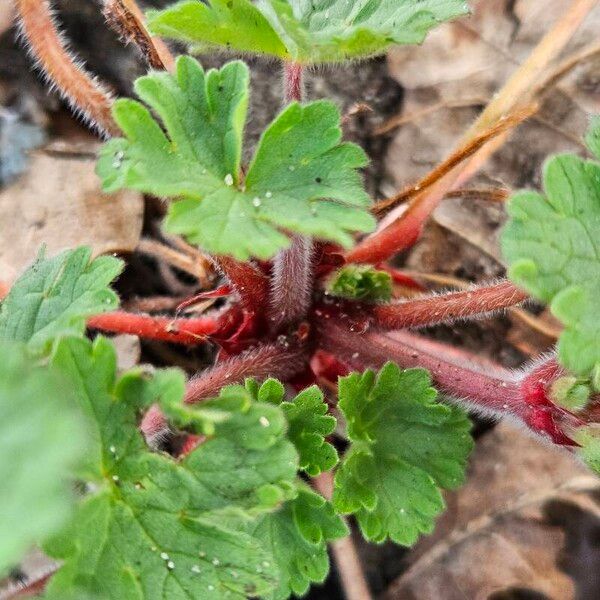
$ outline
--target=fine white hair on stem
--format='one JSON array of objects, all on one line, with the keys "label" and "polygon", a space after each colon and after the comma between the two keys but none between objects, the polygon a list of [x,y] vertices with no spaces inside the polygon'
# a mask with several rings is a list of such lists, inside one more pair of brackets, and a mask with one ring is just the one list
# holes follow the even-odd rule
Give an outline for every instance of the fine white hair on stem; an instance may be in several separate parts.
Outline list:
[{"label": "fine white hair on stem", "polygon": [[312,292],[312,268],[313,244],[310,239],[300,236],[295,236],[290,248],[279,253],[273,261],[273,272],[271,284],[271,297],[270,326],[273,331],[278,331],[281,327],[295,322],[305,315],[310,303]]},{"label": "fine white hair on stem", "polygon": [[92,74],[88,72],[83,62],[74,56],[70,49],[67,41],[58,27],[51,7],[48,0],[15,0],[18,16],[18,38],[23,42],[36,66],[43,73],[51,88],[57,91],[79,118],[85,123],[103,135],[108,136],[118,134],[118,129],[111,115],[111,108],[114,98],[104,85]]},{"label": "fine white hair on stem", "polygon": [[412,329],[445,323],[445,324],[487,318],[501,313],[508,308],[521,304],[529,299],[527,294],[520,290],[507,280],[497,280],[490,283],[478,286],[474,285],[462,290],[440,291],[409,299],[395,302],[390,304],[383,304],[374,306],[375,324],[387,330],[408,328]]}]

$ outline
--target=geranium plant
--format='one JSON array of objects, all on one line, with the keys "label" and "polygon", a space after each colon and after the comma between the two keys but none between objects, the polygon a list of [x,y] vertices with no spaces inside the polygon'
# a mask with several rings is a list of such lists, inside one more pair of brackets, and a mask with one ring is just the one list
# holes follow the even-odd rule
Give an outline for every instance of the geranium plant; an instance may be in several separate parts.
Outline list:
[{"label": "geranium plant", "polygon": [[[600,283],[600,163],[570,155],[551,158],[545,167],[544,193],[522,192],[512,198],[502,244],[511,279],[458,292],[392,300],[394,281],[410,281],[386,262],[417,239],[425,216],[416,202],[400,217],[393,210],[408,194],[372,204],[359,171],[369,160],[358,145],[342,141],[341,115],[333,102],[304,98],[303,73],[310,66],[383,54],[393,44],[420,43],[432,27],[469,10],[459,0],[236,0],[184,1],[144,17],[130,0],[106,0],[103,7],[110,23],[140,50],[153,69],[134,84],[138,99],[113,99],[68,53],[43,0],[17,0],[24,35],[41,68],[75,108],[109,139],[101,151],[96,171],[106,192],[131,188],[169,201],[164,230],[202,249],[225,283],[208,294],[225,298],[221,306],[198,317],[152,316],[118,310],[118,297],[109,287],[124,267],[116,257],[94,258],[86,247],[39,258],[14,284],[0,306],[0,446],[3,450],[2,480],[11,482],[0,519],[0,569],[11,567],[34,542],[58,561],[56,570],[28,590],[53,598],[285,598],[306,593],[312,583],[324,581],[329,568],[327,543],[349,534],[345,516],[352,515],[366,540],[411,545],[431,530],[444,506],[442,491],[462,484],[472,441],[465,408],[520,421],[537,437],[582,456],[592,468],[599,469],[598,402],[600,387],[600,341],[595,303]],[[531,295],[548,304],[565,326],[556,354],[514,374],[408,330],[487,314],[522,303]],[[250,88],[248,66],[238,59],[208,72],[192,55],[174,58],[153,34],[183,41],[196,51],[225,50],[266,55],[281,61],[284,74],[283,108],[265,130],[247,163],[242,160]],[[122,333],[184,345],[214,344],[220,348],[214,365],[188,379],[177,369],[119,372],[111,339],[89,332]],[[465,159],[521,119],[513,114],[472,138],[461,158]],[[594,122],[586,140],[600,159],[600,122]],[[451,164],[412,188],[413,195],[439,181]],[[183,443],[167,453],[159,441],[176,434]],[[318,483],[331,474],[334,482],[331,498]]]}]

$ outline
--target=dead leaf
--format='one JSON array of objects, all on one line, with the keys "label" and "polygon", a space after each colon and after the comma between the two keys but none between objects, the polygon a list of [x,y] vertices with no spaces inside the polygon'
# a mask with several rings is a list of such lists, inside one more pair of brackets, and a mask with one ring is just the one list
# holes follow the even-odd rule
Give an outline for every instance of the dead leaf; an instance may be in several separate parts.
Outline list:
[{"label": "dead leaf", "polygon": [[117,359],[117,366],[119,371],[122,372],[128,371],[138,365],[141,357],[141,346],[139,336],[123,334],[112,337],[112,342],[116,351]]},{"label": "dead leaf", "polygon": [[555,343],[562,330],[562,325],[558,319],[551,314],[549,308],[545,308],[542,313],[535,318],[538,327],[535,329],[523,322],[523,319],[518,319],[513,315],[509,315],[512,325],[507,334],[506,338],[510,343],[526,356],[536,357],[549,350],[553,343]]},{"label": "dead leaf", "polygon": [[480,201],[469,199],[454,198],[444,200],[434,212],[434,219],[439,225],[461,237],[493,258],[501,262],[499,238],[500,232],[500,225],[504,223],[505,217],[504,205],[497,203],[491,203],[487,201]]},{"label": "dead leaf", "polygon": [[0,192],[0,213],[2,221],[0,243],[0,281],[12,281],[35,257],[43,243],[50,255],[64,249],[84,245],[91,246],[95,255],[104,253],[133,251],[137,245],[141,235],[143,211],[143,199],[140,194],[129,191],[108,195],[101,192],[100,183],[94,171],[97,143],[88,142],[75,146],[55,143],[31,155],[29,167],[17,181]]},{"label": "dead leaf", "polygon": [[[414,548],[410,567],[389,589],[385,597],[389,600],[476,600],[510,598],[546,598],[554,600],[571,600],[598,597],[588,595],[591,577],[599,584],[600,549],[596,541],[600,525],[600,480],[578,463],[571,454],[553,450],[511,425],[501,424],[480,439],[472,458],[466,485],[447,498],[448,510],[438,522],[435,533]],[[578,561],[564,553],[571,547],[588,548],[587,555],[578,554]],[[595,564],[596,576],[589,573]]]},{"label": "dead leaf", "polygon": [[[386,165],[389,178],[380,190],[386,195],[417,180],[446,157],[486,103],[523,61],[552,25],[570,7],[570,0],[475,0],[470,3],[474,15],[436,28],[422,46],[395,48],[389,55],[389,71],[406,90],[401,114],[402,122],[389,147]],[[583,152],[582,137],[587,128],[590,112],[600,112],[600,54],[595,54],[545,92],[540,112],[516,131],[505,145],[489,160],[474,183],[501,184],[511,189],[539,186],[541,166],[548,156],[560,152]],[[471,202],[445,201],[433,216],[437,222],[490,255],[499,258],[497,231],[503,221],[496,208],[477,208],[474,222]],[[597,32],[600,25],[600,5],[589,14],[564,53],[567,57],[578,49],[597,42]],[[492,223],[480,229],[481,218]]]}]

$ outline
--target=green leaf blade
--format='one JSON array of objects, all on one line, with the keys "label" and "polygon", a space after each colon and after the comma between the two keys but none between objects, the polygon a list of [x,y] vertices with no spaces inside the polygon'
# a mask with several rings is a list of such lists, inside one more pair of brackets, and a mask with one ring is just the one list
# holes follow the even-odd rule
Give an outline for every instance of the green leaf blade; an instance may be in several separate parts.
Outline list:
[{"label": "green leaf blade", "polygon": [[[224,46],[228,49],[266,54],[306,64],[316,64],[364,58],[385,53],[391,45],[420,44],[432,28],[443,22],[468,13],[468,6],[461,0],[358,0],[351,2],[344,0],[258,0],[254,5],[247,0],[236,0],[226,3],[222,0],[213,0],[207,5],[195,2],[183,2],[161,12],[152,12],[149,17],[150,27],[155,33],[194,44]],[[244,23],[245,27],[237,28],[238,23]]]},{"label": "green leaf blade", "polygon": [[148,27],[154,34],[206,46],[222,46],[244,52],[253,52],[285,57],[288,53],[279,37],[263,14],[248,0],[211,0],[206,4],[194,1],[182,1],[162,11],[148,11]]},{"label": "green leaf blade", "polygon": [[244,181],[241,174],[242,135],[248,104],[248,68],[239,61],[227,64],[221,70],[205,72],[192,58],[178,58],[176,75],[154,73],[140,79],[136,85],[137,94],[161,118],[166,130],[166,135],[144,105],[130,100],[118,101],[115,106],[115,118],[127,138],[109,142],[103,150],[97,170],[107,191],[129,188],[173,199],[165,224],[166,231],[184,236],[214,254],[228,254],[243,261],[251,257],[268,259],[290,244],[288,233],[295,232],[337,242],[347,247],[353,244],[352,232],[370,232],[376,225],[368,210],[370,199],[364,190],[358,170],[366,164],[366,156],[358,146],[341,142],[340,113],[332,103],[321,101],[302,106],[293,104],[284,110],[264,132]]},{"label": "green leaf blade", "polygon": [[336,474],[333,502],[336,509],[343,513],[355,513],[362,531],[367,539],[381,543],[388,538],[403,545],[412,545],[422,533],[431,533],[437,515],[445,508],[439,488],[455,488],[462,482],[467,459],[472,447],[472,440],[469,434],[470,423],[462,411],[436,402],[436,393],[427,372],[420,369],[400,370],[394,363],[387,363],[378,374],[368,370],[363,374],[355,373],[341,379],[339,385],[339,406],[346,418],[351,446]]},{"label": "green leaf blade", "polygon": [[297,498],[289,501],[277,512],[264,515],[256,522],[249,525],[249,531],[272,555],[278,569],[279,585],[272,593],[266,596],[269,600],[284,600],[292,594],[300,596],[306,593],[312,583],[320,583],[324,581],[329,571],[329,560],[327,552],[327,542],[343,537],[349,533],[344,521],[334,512],[332,505],[319,495],[304,487],[300,491]]},{"label": "green leaf blade", "polygon": [[0,465],[2,511],[0,511],[0,574],[8,567],[17,563],[29,546],[60,528],[71,514],[74,499],[69,487],[69,478],[85,446],[85,433],[81,417],[76,407],[65,394],[63,381],[47,368],[32,366],[22,345],[0,342],[0,449],[4,458]]},{"label": "green leaf blade", "polygon": [[587,376],[600,361],[600,325],[597,318],[595,301],[600,291],[600,248],[597,240],[600,233],[600,164],[569,155],[553,157],[547,164],[544,171],[544,195],[528,192],[519,193],[511,199],[509,207],[510,219],[502,233],[502,251],[509,264],[509,276],[519,285],[541,300],[550,303],[552,312],[566,325],[559,341],[559,358],[562,364],[573,373]]},{"label": "green leaf blade", "polygon": [[290,402],[284,402],[282,406],[290,427],[288,435],[295,445],[300,457],[300,467],[313,477],[330,470],[338,463],[338,455],[335,447],[326,441],[325,437],[333,433],[336,425],[336,419],[328,414],[328,405],[324,402],[322,392],[318,387],[313,386],[301,392]]},{"label": "green leaf blade", "polygon": [[116,309],[119,300],[108,285],[121,273],[123,262],[113,257],[102,257],[91,260],[91,249],[83,247],[76,250],[64,252],[50,259],[40,256],[36,261],[16,282],[0,306],[0,339],[24,342],[33,354],[47,354],[55,340],[61,337],[84,334],[87,317]]},{"label": "green leaf blade", "polygon": [[287,436],[287,424],[280,406],[255,403],[242,386],[227,387],[220,397],[202,404],[205,411],[226,416],[213,421],[213,433],[180,462],[165,454],[149,452],[138,429],[139,411],[155,403],[168,407],[178,418],[193,423],[195,414],[174,407],[183,400],[183,376],[172,369],[149,378],[137,370],[117,378],[115,351],[107,340],[99,337],[95,342],[73,338],[60,341],[52,358],[53,366],[74,382],[74,393],[89,421],[95,425],[95,450],[91,453],[85,474],[95,482],[94,491],[86,498],[69,528],[47,545],[48,552],[66,562],[49,586],[50,598],[62,598],[76,590],[82,597],[100,592],[103,599],[140,598],[149,599],[202,597],[235,598],[268,594],[277,584],[277,571],[270,553],[251,536],[227,525],[229,514],[253,518],[273,509],[294,496],[299,457]]}]

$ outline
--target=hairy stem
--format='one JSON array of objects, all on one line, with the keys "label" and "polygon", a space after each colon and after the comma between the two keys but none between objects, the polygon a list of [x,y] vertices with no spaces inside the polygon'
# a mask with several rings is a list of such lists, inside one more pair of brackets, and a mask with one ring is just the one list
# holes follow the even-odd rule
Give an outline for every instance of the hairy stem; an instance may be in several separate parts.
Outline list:
[{"label": "hairy stem", "polygon": [[472,409],[487,415],[499,417],[510,416],[525,424],[535,433],[550,439],[558,445],[574,445],[564,432],[562,427],[576,427],[582,424],[578,418],[552,403],[548,392],[553,381],[564,373],[553,359],[518,375],[494,363],[449,346],[404,331],[389,333],[370,332],[359,334],[352,333],[347,327],[333,320],[325,320],[316,324],[315,329],[320,335],[319,346],[326,351],[333,353],[354,368],[362,369],[370,367],[377,368],[391,360],[403,368],[421,367],[429,370],[436,386],[441,392]]},{"label": "hairy stem", "polygon": [[[243,383],[246,378],[253,377],[260,380],[272,377],[285,380],[302,371],[306,366],[309,356],[306,346],[295,336],[280,336],[276,342],[258,346],[220,363],[200,373],[188,382],[184,399],[185,403],[196,403],[208,398],[217,396],[224,386]],[[140,425],[140,429],[149,445],[154,447],[169,434],[169,425],[158,406],[154,405],[147,411]]]},{"label": "hairy stem", "polygon": [[448,293],[387,304],[375,305],[372,310],[375,324],[385,329],[396,329],[427,326],[462,318],[477,317],[519,304],[528,298],[527,294],[520,290],[509,281],[504,281],[494,285],[474,288],[470,290]]},{"label": "hairy stem", "polygon": [[441,391],[459,398],[466,398],[493,411],[501,413],[506,412],[505,406],[518,414],[520,409],[518,402],[513,408],[512,404],[516,399],[516,385],[511,372],[490,362],[469,355],[462,351],[407,332],[380,333],[374,332],[354,334],[341,324],[329,319],[316,329],[321,332],[320,347],[334,354],[355,368],[363,369],[369,367],[379,368],[390,359],[403,368],[421,367],[429,370],[435,382]]},{"label": "hairy stem", "polygon": [[184,318],[173,319],[168,317],[156,317],[148,315],[130,313],[123,311],[116,311],[95,316],[89,319],[87,323],[90,328],[112,333],[131,334],[147,339],[162,341],[185,345],[197,345],[209,339],[224,339],[232,332],[239,321],[239,313],[233,309],[216,317]]},{"label": "hairy stem", "polygon": [[301,371],[305,368],[308,358],[307,348],[293,336],[281,336],[276,342],[258,346],[220,363],[201,373],[189,381],[185,397],[185,402],[194,403],[206,398],[215,396],[224,386],[235,383],[242,383],[247,377],[254,377],[260,379],[272,377],[284,380],[289,378]]},{"label": "hairy stem", "polygon": [[112,27],[125,43],[132,43],[137,47],[149,66],[155,69],[172,71],[174,67],[174,59],[167,47],[161,40],[150,35],[145,25],[144,16],[134,0],[103,0],[103,13],[107,22]]},{"label": "hairy stem", "polygon": [[55,85],[74,112],[82,115],[86,121],[108,135],[116,135],[120,131],[112,119],[111,110],[113,100],[111,94],[70,53],[63,36],[58,32],[48,0],[15,0],[20,19],[22,35],[26,41],[31,54],[52,85]]},{"label": "hairy stem", "polygon": [[[305,316],[309,306],[312,290],[312,270],[313,244],[310,238],[299,236],[294,236],[289,248],[280,253],[274,258],[271,289],[271,303],[269,317],[269,323],[271,331],[276,332],[300,320]],[[285,63],[284,71],[285,103],[294,101],[301,102],[303,98],[303,67],[296,63]]]}]

